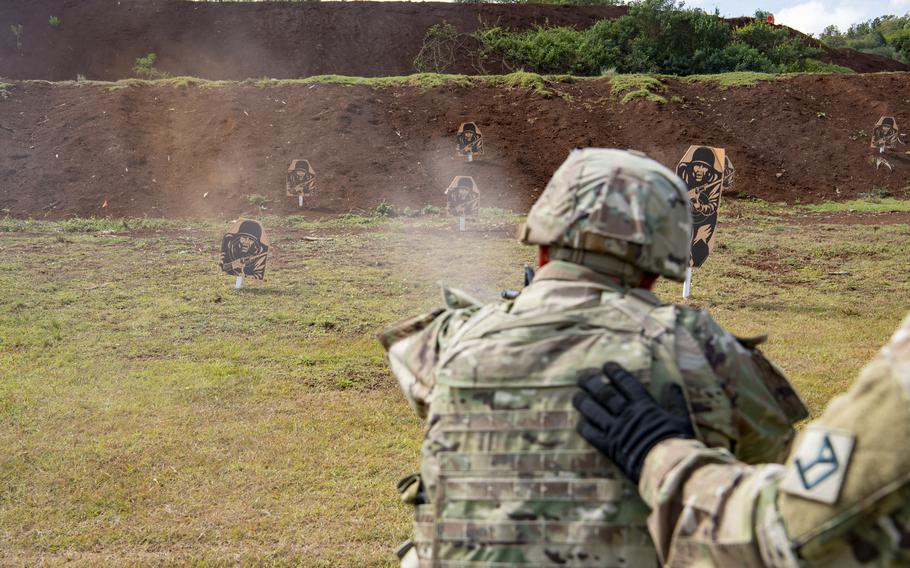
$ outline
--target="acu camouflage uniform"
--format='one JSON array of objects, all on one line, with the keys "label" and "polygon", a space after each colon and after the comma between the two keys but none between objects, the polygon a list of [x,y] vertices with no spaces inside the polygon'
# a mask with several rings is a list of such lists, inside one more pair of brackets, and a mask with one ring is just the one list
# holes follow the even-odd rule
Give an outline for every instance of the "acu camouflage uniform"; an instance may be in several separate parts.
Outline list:
[{"label": "acu camouflage uniform", "polygon": [[427,418],[421,472],[399,484],[403,499],[416,505],[413,544],[401,565],[445,567],[500,566],[579,567],[656,566],[656,553],[646,527],[648,508],[622,474],[574,431],[578,416],[571,402],[580,375],[598,371],[606,360],[618,361],[640,379],[658,399],[674,385],[682,386],[699,438],[710,446],[724,447],[749,463],[782,460],[793,433],[791,425],[805,410],[782,374],[749,343],[731,336],[703,311],[661,303],[652,293],[629,286],[640,282],[644,270],[679,280],[684,278],[691,225],[684,186],[670,171],[652,160],[620,151],[587,150],[575,152],[556,174],[529,215],[521,240],[550,246],[552,260],[514,301],[482,306],[459,291],[445,290],[446,307],[395,326],[381,336],[392,370],[417,414]]},{"label": "acu camouflage uniform", "polygon": [[[729,452],[707,448],[695,441],[669,440],[659,443],[647,456],[640,483],[641,494],[654,508],[649,524],[662,561],[671,566],[811,567],[910,566],[910,316],[889,343],[863,371],[851,389],[830,404],[824,415],[803,430],[786,465],[747,466],[737,462]],[[826,440],[852,439],[852,448],[834,448],[826,454]],[[830,483],[828,496],[822,488]]]}]

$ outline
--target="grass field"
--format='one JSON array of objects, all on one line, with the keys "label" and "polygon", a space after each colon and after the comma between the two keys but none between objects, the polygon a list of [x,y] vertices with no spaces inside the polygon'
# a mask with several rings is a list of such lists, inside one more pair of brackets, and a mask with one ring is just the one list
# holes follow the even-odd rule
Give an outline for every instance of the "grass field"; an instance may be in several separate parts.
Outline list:
[{"label": "grass field", "polygon": [[[409,534],[410,512],[396,500],[394,481],[416,469],[421,429],[387,371],[374,333],[385,325],[438,304],[437,281],[444,280],[491,301],[501,288],[519,286],[522,264],[532,260],[532,251],[515,243],[512,219],[497,213],[460,235],[448,218],[388,219],[349,217],[319,221],[265,219],[274,250],[264,282],[249,282],[239,291],[217,269],[218,245],[226,225],[199,222],[76,220],[60,223],[0,221],[0,564],[78,563],[87,565],[259,563],[316,566],[392,566],[391,550]],[[849,384],[855,372],[883,343],[907,310],[910,225],[832,225],[761,204],[734,203],[727,206],[715,254],[695,276],[693,303],[709,309],[721,323],[738,334],[771,333],[766,351],[789,373],[815,412]],[[678,299],[681,285],[662,282],[657,292],[670,302]]]}]

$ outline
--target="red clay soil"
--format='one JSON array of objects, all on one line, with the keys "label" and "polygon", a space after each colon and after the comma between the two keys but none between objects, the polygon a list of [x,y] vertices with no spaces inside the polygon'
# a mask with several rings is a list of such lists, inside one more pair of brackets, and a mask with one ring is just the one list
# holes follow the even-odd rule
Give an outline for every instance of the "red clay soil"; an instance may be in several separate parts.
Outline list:
[{"label": "red clay soil", "polygon": [[[413,63],[429,26],[447,21],[466,34],[489,24],[523,30],[539,24],[587,27],[601,19],[618,17],[626,12],[626,7],[478,4],[387,2],[190,2],[179,0],[3,0],[0,4],[0,77],[15,79],[75,80],[78,75],[97,80],[114,80],[131,77],[135,59],[154,52],[159,57],[155,67],[174,76],[185,75],[212,79],[295,78],[321,74],[360,76],[388,76],[414,73]],[[894,60],[847,50],[829,50],[823,59],[864,72],[910,70]],[[461,57],[448,71],[454,73],[501,72],[502,66],[490,63],[481,70],[469,55]],[[21,52],[9,25],[22,25]],[[57,28],[49,26],[49,17],[56,16],[62,24]]]},{"label": "red clay soil", "polygon": [[[482,205],[526,210],[544,187],[550,175],[572,148],[591,146],[636,148],[672,167],[691,143],[725,146],[737,170],[735,193],[774,201],[807,202],[850,199],[879,187],[900,196],[910,191],[910,145],[886,156],[894,171],[870,164],[869,136],[880,115],[894,115],[900,124],[910,124],[910,74],[798,76],[724,91],[710,83],[667,82],[666,105],[638,99],[624,105],[611,95],[609,79],[551,85],[561,95],[545,97],[527,90],[488,86],[463,87],[452,84],[426,90],[413,87],[373,88],[322,84],[261,87],[250,85],[176,88],[162,85],[121,87],[33,82],[14,83],[7,98],[0,100],[0,208],[19,216],[59,218],[68,215],[233,217],[251,208],[246,196],[257,193],[271,198],[270,212],[297,213],[296,199],[285,197],[285,172],[290,159],[308,158],[316,169],[318,195],[308,202],[306,214],[368,210],[385,201],[401,207],[443,206],[443,191],[455,175],[474,175],[482,194]],[[475,120],[484,131],[486,155],[471,164],[455,156],[455,131],[462,120]]]}]

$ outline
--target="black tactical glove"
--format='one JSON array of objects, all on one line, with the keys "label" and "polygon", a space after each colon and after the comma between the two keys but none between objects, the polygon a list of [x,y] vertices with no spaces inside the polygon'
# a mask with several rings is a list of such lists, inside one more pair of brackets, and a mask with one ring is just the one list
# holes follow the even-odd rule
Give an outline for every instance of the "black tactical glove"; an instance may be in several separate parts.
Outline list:
[{"label": "black tactical glove", "polygon": [[672,385],[663,394],[664,403],[672,412],[660,406],[635,377],[615,362],[607,362],[603,368],[604,375],[585,376],[578,382],[581,389],[573,398],[573,405],[583,415],[576,428],[581,436],[615,463],[632,482],[638,483],[646,456],[653,446],[664,439],[673,438],[694,439],[694,431],[689,419],[684,395],[678,385]]}]

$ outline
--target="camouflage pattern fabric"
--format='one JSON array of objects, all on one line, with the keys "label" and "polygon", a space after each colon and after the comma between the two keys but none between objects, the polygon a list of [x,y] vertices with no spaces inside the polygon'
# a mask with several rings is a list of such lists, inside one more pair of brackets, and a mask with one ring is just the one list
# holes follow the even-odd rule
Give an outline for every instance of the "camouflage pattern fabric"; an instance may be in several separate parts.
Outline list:
[{"label": "camouflage pattern fabric", "polygon": [[543,193],[532,208],[520,235],[521,242],[606,254],[620,259],[644,271],[659,274],[677,281],[683,281],[688,265],[692,226],[688,194],[685,185],[672,171],[655,161],[636,153],[617,150],[588,148],[574,151],[555,173]]},{"label": "camouflage pattern fabric", "polygon": [[[786,465],[748,466],[736,460],[729,451],[707,448],[698,441],[669,439],[657,445],[647,457],[639,487],[643,498],[654,508],[648,523],[662,561],[668,566],[813,567],[910,566],[910,316],[889,343],[863,371],[851,389],[831,403],[825,413],[802,432]],[[855,437],[851,454],[804,464],[799,458],[813,431]],[[803,495],[791,493],[785,482],[789,472],[802,471],[802,481],[841,478],[835,503],[817,501],[811,489]]]},{"label": "camouflage pattern fabric", "polygon": [[700,440],[730,450],[741,459],[754,462],[782,459],[793,434],[792,423],[805,415],[803,406],[778,370],[757,351],[720,328],[704,311],[664,304],[646,290],[622,288],[613,279],[578,264],[557,260],[543,267],[515,301],[481,306],[463,294],[447,289],[445,309],[395,326],[382,335],[393,371],[415,410],[427,419],[420,474],[401,483],[402,499],[415,505],[414,546],[402,566],[472,567],[477,566],[655,566],[657,556],[645,524],[649,509],[623,475],[574,431],[578,416],[571,403],[580,374],[597,370],[607,360],[616,360],[638,377],[658,399],[673,383],[683,387]]}]

